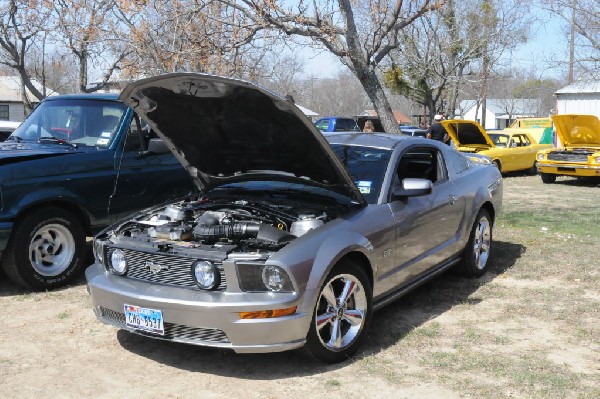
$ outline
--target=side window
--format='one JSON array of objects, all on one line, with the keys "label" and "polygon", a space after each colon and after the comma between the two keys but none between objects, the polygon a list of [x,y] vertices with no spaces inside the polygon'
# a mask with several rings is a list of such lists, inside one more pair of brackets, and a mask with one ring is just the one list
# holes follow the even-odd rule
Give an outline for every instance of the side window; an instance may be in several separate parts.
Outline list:
[{"label": "side window", "polygon": [[346,119],[338,119],[336,120],[335,131],[343,131],[348,130],[348,126],[347,121]]},{"label": "side window", "polygon": [[397,167],[397,181],[400,182],[406,178],[418,178],[431,180],[434,184],[447,179],[447,171],[443,155],[437,148],[431,147],[416,147],[408,149],[404,154],[402,154]]},{"label": "side window", "polygon": [[322,131],[327,131],[329,125],[329,121],[328,119],[324,119],[317,122],[316,125],[317,128]]},{"label": "side window", "polygon": [[524,135],[520,135],[522,143],[521,145],[524,146],[529,146],[531,144],[528,138]]},{"label": "side window", "polygon": [[125,141],[124,148],[125,151],[140,151],[145,149],[143,142],[143,133],[142,128],[139,117],[135,113],[129,127]]}]

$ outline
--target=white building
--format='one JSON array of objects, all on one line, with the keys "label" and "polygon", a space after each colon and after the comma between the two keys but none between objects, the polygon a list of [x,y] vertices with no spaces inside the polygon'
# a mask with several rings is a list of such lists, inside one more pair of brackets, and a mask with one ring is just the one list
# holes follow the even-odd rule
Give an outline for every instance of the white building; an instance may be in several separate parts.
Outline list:
[{"label": "white building", "polygon": [[[22,122],[25,118],[25,109],[23,101],[21,84],[19,76],[0,76],[0,121],[7,121]],[[38,81],[32,80],[33,85],[39,90],[42,91],[43,86]],[[29,99],[33,101],[37,99],[27,90],[26,92]],[[47,93],[52,93],[48,95],[56,95],[57,93],[47,89]]]},{"label": "white building", "polygon": [[600,118],[600,80],[596,81],[579,81],[571,84],[559,90],[555,93],[556,97],[556,114],[588,114],[595,115]]},{"label": "white building", "polygon": [[460,108],[455,115],[460,115],[460,119],[476,121],[481,124],[487,129],[503,129],[507,127],[517,118],[532,117],[537,116],[538,109],[540,108],[541,100],[537,99],[487,99],[486,104],[486,116],[485,125],[481,121],[482,110],[481,104],[474,100],[462,100],[459,106]]}]

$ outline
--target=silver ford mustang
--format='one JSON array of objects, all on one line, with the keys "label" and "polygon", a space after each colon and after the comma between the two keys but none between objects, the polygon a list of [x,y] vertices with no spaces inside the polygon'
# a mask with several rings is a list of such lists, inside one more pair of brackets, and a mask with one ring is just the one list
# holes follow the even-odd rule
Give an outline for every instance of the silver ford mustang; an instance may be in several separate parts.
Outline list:
[{"label": "silver ford mustang", "polygon": [[471,159],[436,141],[398,135],[353,133],[334,134],[324,137],[295,105],[263,89],[243,81],[194,73],[178,73],[139,80],[126,87],[119,98],[141,115],[186,168],[202,193],[149,209],[108,228],[94,239],[95,263],[87,269],[86,275],[95,313],[100,321],[148,337],[246,352],[281,351],[306,346],[315,357],[326,362],[340,362],[355,353],[367,334],[374,311],[450,267],[457,267],[464,275],[476,277],[484,274],[492,247],[492,228],[501,206],[503,184],[498,169],[479,159]]}]

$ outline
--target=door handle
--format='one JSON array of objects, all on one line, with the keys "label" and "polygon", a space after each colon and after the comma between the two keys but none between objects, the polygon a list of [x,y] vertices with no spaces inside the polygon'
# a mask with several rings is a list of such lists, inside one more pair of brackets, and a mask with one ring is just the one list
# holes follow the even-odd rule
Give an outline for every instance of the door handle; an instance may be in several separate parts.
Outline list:
[{"label": "door handle", "polygon": [[455,204],[457,198],[456,197],[455,195],[451,194],[448,197],[448,201],[450,205],[454,205],[454,202]]}]

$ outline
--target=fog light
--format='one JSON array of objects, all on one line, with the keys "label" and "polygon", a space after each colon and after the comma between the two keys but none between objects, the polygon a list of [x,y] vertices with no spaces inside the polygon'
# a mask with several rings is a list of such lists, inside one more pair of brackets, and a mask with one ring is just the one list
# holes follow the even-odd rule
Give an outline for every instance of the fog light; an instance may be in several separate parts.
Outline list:
[{"label": "fog light", "polygon": [[214,289],[220,285],[220,275],[219,271],[216,266],[212,263],[208,261],[199,261],[193,263],[192,268],[192,274],[195,281],[197,285],[201,288],[206,290],[210,290]]},{"label": "fog light", "polygon": [[276,266],[265,266],[262,272],[262,278],[263,282],[268,289],[276,292],[281,291],[285,283],[286,276],[283,270]]},{"label": "fog light", "polygon": [[124,252],[120,249],[116,249],[111,252],[110,257],[110,267],[115,274],[122,275],[126,273],[127,267],[127,260]]}]

